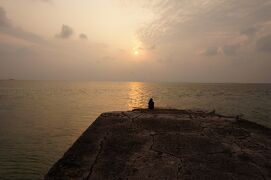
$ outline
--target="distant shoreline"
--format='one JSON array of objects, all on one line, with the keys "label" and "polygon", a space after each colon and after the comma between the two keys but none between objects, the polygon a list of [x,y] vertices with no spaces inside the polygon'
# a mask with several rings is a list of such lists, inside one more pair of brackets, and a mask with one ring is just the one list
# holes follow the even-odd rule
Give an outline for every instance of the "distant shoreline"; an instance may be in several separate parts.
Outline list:
[{"label": "distant shoreline", "polygon": [[119,80],[121,81],[115,80],[48,80],[30,79],[0,79],[0,81],[35,81],[54,82],[105,82],[128,83],[153,83],[172,84],[192,84],[213,85],[211,84],[216,85],[223,84],[223,85],[227,84],[232,85],[254,85],[252,84],[259,85],[267,85],[271,84],[271,82],[247,82],[249,83],[243,82],[187,82],[163,81],[131,81]]}]

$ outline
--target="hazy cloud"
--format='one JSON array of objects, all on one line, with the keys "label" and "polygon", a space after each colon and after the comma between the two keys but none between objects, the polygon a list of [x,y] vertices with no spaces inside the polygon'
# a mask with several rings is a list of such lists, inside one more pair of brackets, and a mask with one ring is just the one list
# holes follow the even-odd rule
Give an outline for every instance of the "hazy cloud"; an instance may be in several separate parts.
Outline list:
[{"label": "hazy cloud", "polygon": [[103,56],[100,58],[103,62],[106,61],[114,61],[115,59],[115,57],[111,56]]},{"label": "hazy cloud", "polygon": [[260,28],[258,27],[250,27],[246,29],[241,31],[241,34],[249,36],[253,36],[258,32]]},{"label": "hazy cloud", "polygon": [[40,2],[51,3],[53,1],[51,0],[31,0],[33,1]]},{"label": "hazy cloud", "polygon": [[59,34],[56,34],[56,37],[66,39],[72,36],[73,34],[73,29],[67,25],[64,25],[63,23],[61,30]]},{"label": "hazy cloud", "polygon": [[202,54],[206,56],[211,56],[220,55],[231,56],[236,55],[240,47],[240,45],[238,44],[227,44],[220,47],[212,46],[207,48],[199,53],[200,54]]},{"label": "hazy cloud", "polygon": [[82,33],[79,35],[79,38],[82,40],[87,40],[88,38],[86,34]]},{"label": "hazy cloud", "polygon": [[[271,4],[269,0],[261,0],[257,1],[253,0],[240,1],[230,0],[214,0],[210,1],[204,0],[192,0],[188,1],[172,0],[165,0],[163,1],[152,1],[150,6],[155,15],[156,15],[153,21],[144,25],[137,31],[137,35],[140,40],[147,45],[156,44],[162,44],[169,43],[176,47],[175,41],[179,39],[180,40],[186,39],[186,41],[198,38],[197,41],[200,41],[203,37],[210,43],[217,44],[218,41],[223,48],[223,44],[219,41],[223,41],[227,44],[234,38],[239,38],[238,35],[254,36],[262,27],[257,25],[271,20]],[[225,54],[229,55],[234,52],[234,48],[225,44]],[[211,55],[217,54],[213,48],[205,50],[206,54]],[[207,34],[221,34],[222,36],[211,37],[207,39]],[[223,35],[232,35],[227,37]],[[202,37],[196,37],[200,35]]]},{"label": "hazy cloud", "polygon": [[201,52],[200,54],[202,54],[208,56],[214,56],[219,54],[219,48],[217,47],[208,47],[208,48]]},{"label": "hazy cloud", "polygon": [[156,49],[156,45],[155,44],[148,47],[146,48],[149,50],[155,50]]},{"label": "hazy cloud", "polygon": [[0,27],[10,27],[11,26],[11,22],[10,21],[7,17],[6,13],[3,7],[0,6]]},{"label": "hazy cloud", "polygon": [[0,33],[1,33],[17,38],[32,42],[39,43],[43,42],[43,39],[39,36],[33,33],[29,32],[26,31],[19,27],[14,26],[11,21],[7,16],[4,8],[0,7]]},{"label": "hazy cloud", "polygon": [[256,45],[256,50],[258,51],[265,52],[269,52],[270,54],[271,50],[271,34],[264,36],[257,40]]},{"label": "hazy cloud", "polygon": [[235,55],[236,55],[238,48],[239,50],[240,45],[238,44],[232,44],[230,45],[224,45],[222,49],[223,50],[223,54],[226,55],[230,56]]},{"label": "hazy cloud", "polygon": [[[45,4],[46,0],[28,0],[21,3],[21,0],[14,0],[5,2],[5,7],[11,11],[6,13],[4,9],[0,7],[0,72],[7,75],[1,77],[19,77],[33,79],[39,77],[46,79],[80,79],[107,80],[111,79],[122,80],[186,81],[209,82],[271,82],[271,63],[270,59],[271,45],[271,4],[270,0],[145,0],[118,0],[125,3],[125,6],[107,6],[109,2],[103,1],[66,2],[51,0],[58,3],[53,9]],[[44,37],[47,43],[41,44],[42,38],[17,26],[9,17],[17,17],[26,11],[26,16],[19,18],[18,22],[30,30],[35,25],[28,23],[45,17],[43,24],[47,25],[43,30],[40,26],[32,30],[41,34],[57,34],[54,36],[65,40],[76,35],[77,41],[59,41]],[[59,24],[59,30],[51,32],[55,28],[55,24],[59,23],[59,19],[70,24],[77,24],[79,28],[83,26],[90,31],[76,34],[70,26]],[[96,42],[88,41],[80,41],[88,38],[86,34],[97,32]],[[89,24],[80,24],[83,18],[94,17]],[[100,13],[106,7],[108,14]],[[140,51],[137,56],[133,55],[134,50]],[[33,2],[37,2],[34,9],[32,8]],[[69,8],[76,4],[77,9]],[[71,18],[73,12],[78,14]],[[34,13],[36,17],[28,16]]]},{"label": "hazy cloud", "polygon": [[152,51],[156,49],[156,45],[152,45],[148,46],[141,46],[135,49],[142,51]]}]

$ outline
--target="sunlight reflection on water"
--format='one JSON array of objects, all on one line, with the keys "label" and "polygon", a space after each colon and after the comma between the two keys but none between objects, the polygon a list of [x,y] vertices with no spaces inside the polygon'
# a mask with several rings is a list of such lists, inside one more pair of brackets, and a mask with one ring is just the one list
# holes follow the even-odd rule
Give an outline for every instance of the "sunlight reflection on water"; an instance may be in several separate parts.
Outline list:
[{"label": "sunlight reflection on water", "polygon": [[129,94],[128,108],[130,109],[146,107],[148,97],[149,99],[150,97],[150,96],[149,92],[146,92],[144,87],[144,83],[138,82],[130,82],[129,85],[129,90],[128,94]]}]

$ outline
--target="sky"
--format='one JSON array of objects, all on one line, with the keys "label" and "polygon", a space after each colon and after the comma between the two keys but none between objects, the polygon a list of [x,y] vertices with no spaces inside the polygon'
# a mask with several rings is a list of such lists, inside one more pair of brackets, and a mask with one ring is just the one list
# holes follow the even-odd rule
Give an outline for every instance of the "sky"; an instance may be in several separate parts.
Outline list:
[{"label": "sky", "polygon": [[146,0],[12,0],[0,0],[0,79],[47,80],[137,81],[201,82],[214,83],[271,83],[271,0]]}]

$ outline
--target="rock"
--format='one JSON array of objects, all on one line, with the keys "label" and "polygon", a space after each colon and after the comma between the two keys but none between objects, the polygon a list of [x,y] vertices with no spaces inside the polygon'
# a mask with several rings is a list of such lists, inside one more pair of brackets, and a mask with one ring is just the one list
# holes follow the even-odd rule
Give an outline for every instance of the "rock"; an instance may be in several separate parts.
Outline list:
[{"label": "rock", "polygon": [[271,179],[271,130],[260,125],[239,118],[219,115],[214,112],[210,113],[199,111],[164,109],[158,109],[150,111],[145,109],[137,109],[133,111],[123,112],[111,112],[101,114],[97,119],[81,136],[64,155],[49,171],[45,178],[46,180],[53,179],[221,179]]}]

